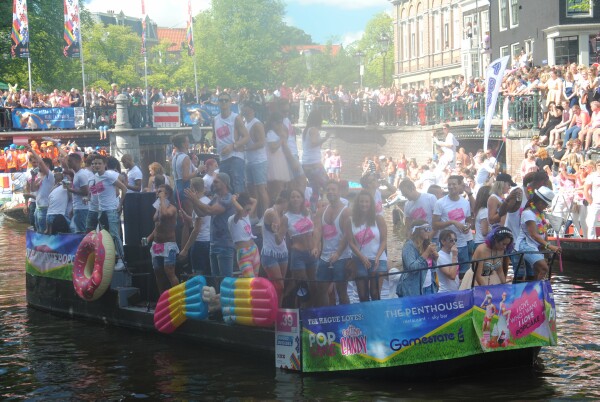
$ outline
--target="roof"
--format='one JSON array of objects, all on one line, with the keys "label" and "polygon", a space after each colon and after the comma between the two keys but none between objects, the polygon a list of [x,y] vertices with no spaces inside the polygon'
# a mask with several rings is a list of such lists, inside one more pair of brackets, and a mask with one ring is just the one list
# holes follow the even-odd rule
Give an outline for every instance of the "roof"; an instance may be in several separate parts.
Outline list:
[{"label": "roof", "polygon": [[173,52],[180,51],[182,47],[181,44],[186,41],[186,28],[162,28],[158,27],[157,32],[158,40],[162,42],[163,41],[167,41],[170,45],[168,49],[169,52]]},{"label": "roof", "polygon": [[330,51],[333,56],[337,56],[342,48],[342,45],[330,44],[332,45],[302,45],[286,46],[281,49],[285,52],[296,51],[301,54],[313,54],[317,53],[326,54]]}]

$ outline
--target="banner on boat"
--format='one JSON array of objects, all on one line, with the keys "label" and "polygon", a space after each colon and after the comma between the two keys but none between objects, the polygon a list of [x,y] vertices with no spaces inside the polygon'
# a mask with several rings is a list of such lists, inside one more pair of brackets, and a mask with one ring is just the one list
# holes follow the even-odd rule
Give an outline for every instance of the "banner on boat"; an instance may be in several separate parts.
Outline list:
[{"label": "banner on boat", "polygon": [[12,116],[13,128],[17,130],[45,130],[58,128],[61,129],[73,129],[84,124],[84,108],[80,107],[66,107],[64,108],[36,108],[30,109],[18,108],[12,109]]},{"label": "banner on boat", "polygon": [[83,239],[84,234],[73,234],[47,235],[28,230],[26,238],[26,272],[32,275],[47,277],[72,281],[72,270],[77,248]]},{"label": "banner on boat", "polygon": [[[304,310],[301,311],[302,329],[302,371],[309,372],[361,369],[396,366],[450,359],[499,350],[551,345],[556,343],[554,304],[550,287],[543,282],[534,282],[526,284],[480,287],[471,290],[423,296]],[[507,293],[503,308],[507,311],[514,311],[518,318],[507,320],[506,326],[512,333],[499,340],[503,327],[493,332],[499,321],[498,310],[488,309],[484,311],[483,299],[489,300],[485,292],[489,290],[492,295],[492,302],[499,306],[503,293]],[[485,314],[489,310],[492,315],[489,325],[490,341],[484,336],[482,331]],[[498,337],[491,340],[497,332]]]},{"label": "banner on boat", "polygon": [[15,194],[19,194],[23,193],[28,176],[28,174],[23,172],[16,172],[14,173],[0,173],[0,201],[9,201],[13,200]]},{"label": "banner on boat", "polygon": [[[201,104],[187,105],[183,106],[182,118],[184,123],[188,125],[193,125],[208,126],[212,125],[212,119],[220,113],[220,106],[209,103],[200,105]],[[239,106],[236,104],[231,104],[231,111],[235,113],[239,113]]]}]

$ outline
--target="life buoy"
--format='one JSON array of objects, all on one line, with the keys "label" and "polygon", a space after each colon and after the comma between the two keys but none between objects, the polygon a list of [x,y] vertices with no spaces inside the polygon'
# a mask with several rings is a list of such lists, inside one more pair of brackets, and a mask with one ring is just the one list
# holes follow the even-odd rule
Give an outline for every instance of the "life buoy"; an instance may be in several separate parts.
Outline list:
[{"label": "life buoy", "polygon": [[111,282],[114,269],[115,251],[113,240],[109,232],[105,230],[98,231],[100,232],[93,231],[87,234],[83,239],[77,249],[73,266],[73,282],[76,293],[82,298],[87,301],[93,301],[98,299],[104,294]]},{"label": "life buoy", "polygon": [[227,277],[222,280],[220,298],[223,318],[226,323],[233,323],[251,326],[269,327],[275,323],[278,309],[278,298],[274,287],[270,281],[264,278],[237,278]]}]

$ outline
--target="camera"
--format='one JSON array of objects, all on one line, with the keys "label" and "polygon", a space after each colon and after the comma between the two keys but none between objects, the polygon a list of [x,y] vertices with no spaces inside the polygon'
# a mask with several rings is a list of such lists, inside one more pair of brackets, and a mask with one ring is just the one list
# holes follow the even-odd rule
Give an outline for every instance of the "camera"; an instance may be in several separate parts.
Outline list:
[{"label": "camera", "polygon": [[31,170],[31,174],[33,175],[37,175],[39,172],[39,167],[37,167],[32,169]]}]

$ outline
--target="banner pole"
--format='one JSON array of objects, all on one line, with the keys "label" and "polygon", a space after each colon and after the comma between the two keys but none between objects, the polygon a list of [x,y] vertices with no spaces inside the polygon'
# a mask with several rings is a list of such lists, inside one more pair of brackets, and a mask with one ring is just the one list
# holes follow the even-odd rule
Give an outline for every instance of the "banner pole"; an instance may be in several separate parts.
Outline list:
[{"label": "banner pole", "polygon": [[79,46],[80,54],[80,60],[82,72],[82,88],[84,104],[84,108],[87,108],[87,100],[86,83],[85,78],[84,59],[83,54],[82,39],[81,32],[80,34]]},{"label": "banner pole", "polygon": [[149,109],[150,105],[148,104],[149,100],[148,95],[148,91],[147,70],[147,57],[145,51],[144,54],[144,73],[145,89],[145,93],[146,113],[146,124],[149,125],[149,120],[148,122],[149,116]]},{"label": "banner pole", "polygon": [[31,69],[31,59],[29,55],[28,57],[28,76],[29,86],[29,90],[30,98],[32,95],[32,86]]},{"label": "banner pole", "polygon": [[199,98],[198,81],[197,77],[196,60],[195,55],[191,56],[195,59],[193,59],[194,73],[195,85],[196,103],[199,104]]}]

